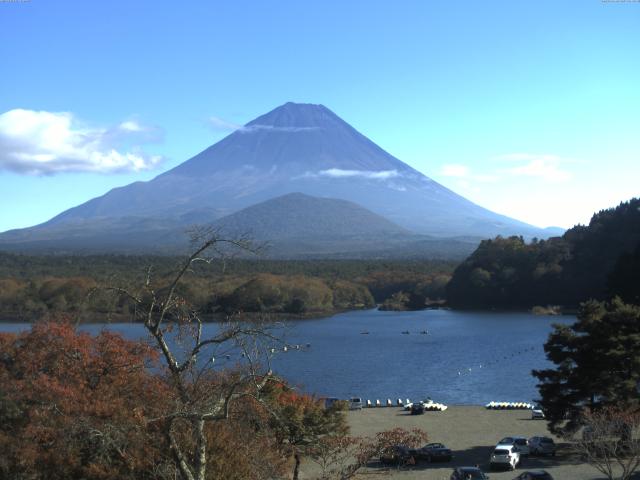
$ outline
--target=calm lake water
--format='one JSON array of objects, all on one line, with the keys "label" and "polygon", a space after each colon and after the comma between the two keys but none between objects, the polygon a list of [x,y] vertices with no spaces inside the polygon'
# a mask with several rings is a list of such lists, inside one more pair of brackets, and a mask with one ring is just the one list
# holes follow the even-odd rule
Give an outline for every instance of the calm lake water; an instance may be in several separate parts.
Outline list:
[{"label": "calm lake water", "polygon": [[[526,313],[460,312],[444,310],[430,310],[414,312],[385,312],[369,310],[345,313],[322,319],[290,321],[280,333],[288,343],[302,345],[302,349],[276,353],[273,360],[273,370],[303,390],[317,395],[344,398],[357,395],[373,401],[399,398],[421,399],[428,396],[444,404],[484,404],[490,401],[531,401],[537,397],[536,381],[529,372],[549,366],[542,347],[554,323],[570,323],[576,320],[571,316],[557,317],[534,316]],[[133,324],[108,324],[107,328],[120,332],[128,338],[144,337],[143,326]],[[0,331],[16,331],[28,328],[28,324],[0,324]],[[105,328],[104,324],[94,324],[81,327],[93,333]],[[216,325],[207,325],[212,330]]]}]

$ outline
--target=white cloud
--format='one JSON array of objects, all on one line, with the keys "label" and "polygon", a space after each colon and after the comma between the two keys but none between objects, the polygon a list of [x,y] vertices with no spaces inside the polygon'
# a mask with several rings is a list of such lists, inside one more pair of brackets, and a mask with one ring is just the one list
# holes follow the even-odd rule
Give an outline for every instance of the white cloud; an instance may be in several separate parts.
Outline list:
[{"label": "white cloud", "polygon": [[562,168],[562,164],[572,161],[555,155],[547,154],[513,153],[498,157],[499,160],[522,163],[521,165],[503,170],[509,175],[518,176],[535,177],[550,182],[564,182],[572,178],[571,172]]},{"label": "white cloud", "polygon": [[290,132],[296,132],[311,131],[320,129],[320,127],[316,127],[312,126],[308,127],[282,126],[264,125],[256,124],[241,127],[237,130],[243,133],[250,133],[258,131]]},{"label": "white cloud", "polygon": [[133,120],[129,120],[123,122],[119,124],[118,128],[119,128],[124,131],[129,132],[141,132],[145,130],[145,127],[144,127],[137,122]]},{"label": "white cloud", "polygon": [[247,125],[245,126],[231,122],[216,116],[211,116],[207,118],[206,122],[211,129],[222,131],[234,131],[242,133],[252,133],[261,131],[284,132],[299,132],[317,130],[321,127],[310,126],[306,127],[286,126],[280,126],[257,124]]},{"label": "white cloud", "polygon": [[207,120],[208,125],[215,130],[233,131],[242,129],[242,126],[215,116],[210,116]]},{"label": "white cloud", "polygon": [[517,153],[512,153],[493,157],[494,161],[508,162],[514,165],[507,168],[494,168],[485,173],[477,173],[467,166],[459,164],[444,164],[440,169],[440,175],[456,179],[458,187],[467,188],[473,183],[493,183],[515,177],[538,179],[548,182],[564,182],[572,178],[572,173],[562,167],[568,163],[574,163],[574,160],[563,158],[557,155],[545,154]]},{"label": "white cloud", "polygon": [[33,175],[73,172],[90,172],[105,173],[146,170],[154,167],[163,160],[161,156],[147,155],[141,149],[139,144],[158,140],[158,129],[146,127],[133,120],[125,121],[113,128],[90,128],[79,123],[71,113],[14,109],[0,114],[0,169]]},{"label": "white cloud", "polygon": [[440,171],[441,175],[451,177],[467,177],[470,173],[470,169],[464,165],[454,164],[447,164],[442,166]]},{"label": "white cloud", "polygon": [[397,170],[374,171],[356,170],[346,170],[334,168],[320,171],[317,175],[335,178],[360,177],[370,179],[379,179],[383,180],[400,176]]},{"label": "white cloud", "polygon": [[440,175],[447,177],[452,177],[457,179],[457,185],[467,189],[470,185],[470,182],[481,183],[490,183],[499,180],[499,177],[495,174],[479,174],[474,172],[467,166],[459,164],[445,164],[440,169]]}]

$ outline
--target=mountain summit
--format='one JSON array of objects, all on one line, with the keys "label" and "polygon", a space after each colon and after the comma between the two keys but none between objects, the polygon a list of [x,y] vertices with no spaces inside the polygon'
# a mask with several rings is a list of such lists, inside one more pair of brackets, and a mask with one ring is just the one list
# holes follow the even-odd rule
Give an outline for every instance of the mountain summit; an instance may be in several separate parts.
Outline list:
[{"label": "mountain summit", "polygon": [[208,223],[255,204],[295,192],[317,197],[347,200],[357,204],[413,233],[444,237],[462,236],[491,237],[498,234],[548,237],[548,232],[480,207],[425,176],[382,149],[323,105],[287,103],[248,123],[187,161],[147,182],[138,182],[116,189],[60,214],[44,224],[0,235],[0,243],[40,242],[55,237],[62,241],[73,232],[74,246],[92,231],[94,235],[107,228],[104,238],[117,238],[121,233],[131,240],[133,231],[143,247],[145,235],[157,242],[159,232],[179,228],[189,223]]}]

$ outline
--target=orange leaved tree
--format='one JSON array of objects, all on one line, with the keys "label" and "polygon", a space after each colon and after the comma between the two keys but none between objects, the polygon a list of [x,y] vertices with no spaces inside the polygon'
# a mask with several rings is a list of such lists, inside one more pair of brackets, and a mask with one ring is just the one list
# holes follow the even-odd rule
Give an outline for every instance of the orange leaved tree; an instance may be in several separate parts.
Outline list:
[{"label": "orange leaved tree", "polygon": [[56,479],[79,478],[106,479],[133,479],[160,478],[165,460],[164,446],[155,440],[158,436],[146,421],[161,414],[166,408],[166,387],[159,377],[150,374],[148,367],[156,360],[157,354],[145,344],[126,340],[116,334],[105,331],[96,336],[76,332],[71,323],[42,323],[33,325],[32,330],[17,334],[0,333],[0,474],[2,478],[39,478]]}]

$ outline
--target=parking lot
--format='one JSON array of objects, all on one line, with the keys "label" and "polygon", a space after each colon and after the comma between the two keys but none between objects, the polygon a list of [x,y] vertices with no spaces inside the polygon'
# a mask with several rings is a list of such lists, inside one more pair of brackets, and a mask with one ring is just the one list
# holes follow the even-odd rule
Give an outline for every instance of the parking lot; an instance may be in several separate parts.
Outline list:
[{"label": "parking lot", "polygon": [[[528,469],[544,469],[553,475],[555,480],[598,480],[604,478],[594,468],[582,462],[570,450],[567,445],[547,431],[546,422],[541,420],[531,420],[531,413],[527,410],[490,410],[477,406],[450,406],[445,412],[427,412],[422,415],[411,415],[399,408],[393,407],[372,408],[348,412],[348,419],[352,434],[358,436],[372,436],[377,432],[398,427],[407,428],[420,427],[428,433],[430,442],[441,442],[453,450],[454,458],[451,463],[439,464],[419,464],[415,466],[398,468],[372,464],[360,478],[383,478],[438,480],[448,480],[454,466],[472,466],[477,464],[490,475],[491,480],[510,480],[516,477],[519,473]],[[543,435],[553,437],[559,448],[556,457],[525,457],[515,471],[489,471],[489,456],[495,445],[501,438],[508,436],[530,436]],[[312,478],[311,470],[307,470],[307,478]]]}]

